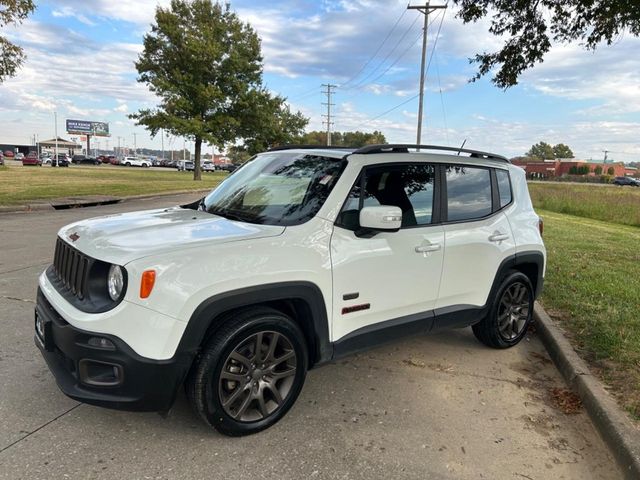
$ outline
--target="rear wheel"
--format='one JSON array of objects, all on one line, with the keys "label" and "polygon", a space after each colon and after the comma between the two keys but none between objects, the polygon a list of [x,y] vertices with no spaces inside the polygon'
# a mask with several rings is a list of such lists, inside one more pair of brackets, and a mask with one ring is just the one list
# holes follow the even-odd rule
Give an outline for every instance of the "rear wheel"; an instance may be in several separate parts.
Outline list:
[{"label": "rear wheel", "polygon": [[499,287],[489,314],[483,320],[472,327],[475,336],[484,344],[494,348],[509,348],[519,343],[526,334],[529,325],[531,321],[533,312],[534,294],[532,285],[528,277],[522,273],[513,271],[504,277]]},{"label": "rear wheel", "polygon": [[207,423],[226,435],[237,436],[255,433],[271,426],[286,414],[297,398],[303,386],[307,368],[307,349],[303,334],[295,323],[288,316],[269,308],[251,308],[226,319],[224,324],[213,336],[205,346],[187,381],[187,394],[194,409]]}]

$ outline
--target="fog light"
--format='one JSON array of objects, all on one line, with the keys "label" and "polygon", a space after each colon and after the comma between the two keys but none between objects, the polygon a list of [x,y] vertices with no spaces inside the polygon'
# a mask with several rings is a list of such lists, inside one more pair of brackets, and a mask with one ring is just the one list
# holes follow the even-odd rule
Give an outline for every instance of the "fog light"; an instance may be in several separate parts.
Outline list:
[{"label": "fog light", "polygon": [[88,340],[87,344],[92,347],[97,348],[111,350],[115,350],[115,345],[109,339],[101,337],[92,337]]},{"label": "fog light", "polygon": [[87,359],[82,359],[79,363],[79,373],[80,381],[88,385],[99,386],[116,386],[122,383],[123,379],[123,374],[122,367],[119,365]]}]

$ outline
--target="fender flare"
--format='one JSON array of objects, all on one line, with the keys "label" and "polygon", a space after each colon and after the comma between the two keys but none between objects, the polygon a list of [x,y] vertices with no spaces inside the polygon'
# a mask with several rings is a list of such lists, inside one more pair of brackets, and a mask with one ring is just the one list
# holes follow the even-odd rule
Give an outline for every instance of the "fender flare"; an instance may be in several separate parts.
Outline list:
[{"label": "fender flare", "polygon": [[299,324],[310,342],[309,349],[312,354],[310,365],[324,363],[330,360],[333,354],[333,348],[329,340],[329,328],[327,312],[323,295],[318,286],[310,282],[284,282],[247,287],[222,293],[211,297],[203,301],[194,311],[191,316],[178,346],[177,352],[190,354],[193,358],[199,352],[200,348],[208,333],[219,324],[219,320],[224,313],[235,309],[272,302],[293,300],[301,302],[304,307],[304,316],[309,318],[298,319]]}]

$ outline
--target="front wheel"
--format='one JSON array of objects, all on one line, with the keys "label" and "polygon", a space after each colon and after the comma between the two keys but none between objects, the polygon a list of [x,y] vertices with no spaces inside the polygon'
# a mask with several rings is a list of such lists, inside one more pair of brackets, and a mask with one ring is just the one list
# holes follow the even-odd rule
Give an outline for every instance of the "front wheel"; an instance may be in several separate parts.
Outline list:
[{"label": "front wheel", "polygon": [[187,381],[187,394],[194,409],[207,423],[225,435],[236,436],[256,433],[274,424],[284,416],[297,399],[305,380],[308,354],[304,336],[292,319],[278,311],[268,308],[252,308],[240,312],[226,319],[223,326],[210,339],[192,370]]},{"label": "front wheel", "polygon": [[534,294],[532,285],[528,277],[522,273],[514,271],[507,275],[502,281],[494,298],[489,314],[481,321],[471,327],[477,339],[488,346],[502,349],[511,347],[519,343],[526,334],[528,327],[531,322],[533,312]]}]

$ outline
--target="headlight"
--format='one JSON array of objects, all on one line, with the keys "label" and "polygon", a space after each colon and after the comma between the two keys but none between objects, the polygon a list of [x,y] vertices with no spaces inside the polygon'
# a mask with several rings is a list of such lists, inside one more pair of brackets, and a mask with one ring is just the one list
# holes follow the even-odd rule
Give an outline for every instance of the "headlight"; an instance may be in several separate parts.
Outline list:
[{"label": "headlight", "polygon": [[123,271],[121,267],[117,265],[111,265],[108,275],[107,283],[109,296],[114,301],[118,301],[123,293],[124,283],[124,276]]}]

